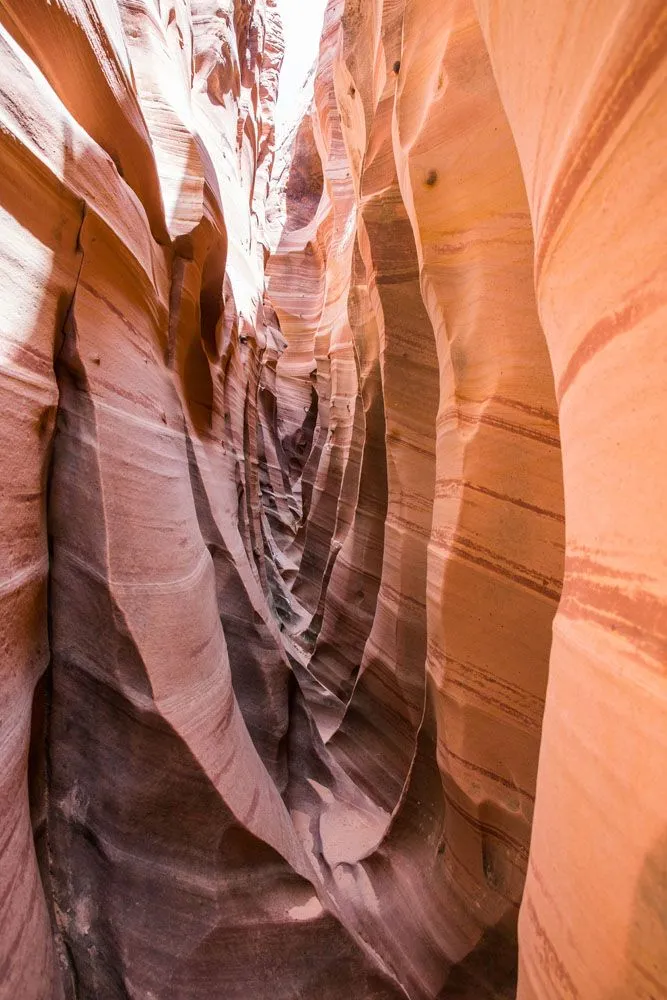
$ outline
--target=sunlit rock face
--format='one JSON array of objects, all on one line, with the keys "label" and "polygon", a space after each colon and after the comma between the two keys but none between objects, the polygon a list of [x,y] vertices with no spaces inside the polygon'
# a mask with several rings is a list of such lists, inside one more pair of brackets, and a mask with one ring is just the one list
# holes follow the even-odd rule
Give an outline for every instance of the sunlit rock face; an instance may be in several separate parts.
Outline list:
[{"label": "sunlit rock face", "polygon": [[0,4],[0,428],[0,1000],[398,1000],[654,1000],[667,995],[667,513],[663,496],[665,371],[667,24],[662,5],[645,0],[329,0],[311,108],[276,151],[273,117],[284,41],[274,0],[3,0]]},{"label": "sunlit rock face", "polygon": [[[279,584],[285,629],[307,671],[302,687],[328,752],[373,804],[378,829],[343,871],[330,865],[338,892],[410,996],[514,996],[514,937],[519,907],[519,1000],[605,1000],[667,996],[666,565],[664,490],[665,312],[664,130],[667,112],[667,24],[661,4],[642,3],[358,2],[330,2],[312,112],[292,150],[293,201],[287,186],[287,226],[269,266],[269,292],[288,344],[276,367],[275,411],[291,486],[286,510],[276,502],[269,524],[283,560]],[[323,165],[323,193],[317,210],[311,208],[319,172],[312,167],[314,146]],[[370,887],[381,904],[370,914],[361,887]]]},{"label": "sunlit rock face", "polygon": [[[562,470],[554,381],[534,292],[532,224],[520,164],[476,14],[470,4],[338,4],[328,6],[312,116],[305,120],[293,148],[283,236],[268,266],[269,294],[288,345],[277,364],[274,407],[290,488],[282,506],[274,489],[269,524],[281,555],[278,610],[292,654],[307,670],[302,684],[311,713],[333,760],[367,797],[373,821],[365,838],[359,829],[343,853],[337,839],[324,843],[325,876],[409,996],[512,996],[516,987],[516,921],[526,873],[553,618],[561,589],[564,552]],[[339,805],[340,823],[354,830],[359,822]],[[380,902],[370,913],[366,891]],[[324,180],[313,165],[318,151]]]}]

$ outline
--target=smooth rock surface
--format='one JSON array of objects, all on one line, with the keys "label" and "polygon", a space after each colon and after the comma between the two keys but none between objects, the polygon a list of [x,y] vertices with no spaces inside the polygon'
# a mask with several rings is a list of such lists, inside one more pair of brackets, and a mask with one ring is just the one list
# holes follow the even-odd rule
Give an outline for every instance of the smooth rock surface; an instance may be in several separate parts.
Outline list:
[{"label": "smooth rock surface", "polygon": [[276,150],[274,115],[284,40],[275,0],[0,0],[0,849],[0,1000],[341,1000],[657,1000],[667,996],[667,582],[665,401],[667,16],[655,0],[328,0],[312,105]]}]

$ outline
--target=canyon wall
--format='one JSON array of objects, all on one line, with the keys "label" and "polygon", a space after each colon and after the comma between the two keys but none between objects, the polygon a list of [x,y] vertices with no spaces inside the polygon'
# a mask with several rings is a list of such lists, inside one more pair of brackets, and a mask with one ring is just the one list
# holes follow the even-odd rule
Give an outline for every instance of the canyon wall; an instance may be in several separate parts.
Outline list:
[{"label": "canyon wall", "polygon": [[646,1000],[667,997],[667,585],[664,477],[665,149],[667,110],[667,17],[657,1],[329,0],[311,109],[276,153],[273,116],[284,41],[274,0],[0,0],[0,389],[3,405],[0,493],[0,1000],[291,1000],[295,999]]}]

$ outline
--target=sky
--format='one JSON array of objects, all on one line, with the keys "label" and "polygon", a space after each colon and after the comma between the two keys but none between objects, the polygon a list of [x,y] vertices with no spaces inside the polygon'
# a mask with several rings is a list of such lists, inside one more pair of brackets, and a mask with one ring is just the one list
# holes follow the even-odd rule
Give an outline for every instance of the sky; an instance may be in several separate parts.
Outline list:
[{"label": "sky", "polygon": [[276,123],[279,139],[303,108],[302,90],[304,81],[318,53],[324,12],[328,0],[276,0],[282,21],[285,38],[285,55],[280,80],[280,87],[276,113]]}]

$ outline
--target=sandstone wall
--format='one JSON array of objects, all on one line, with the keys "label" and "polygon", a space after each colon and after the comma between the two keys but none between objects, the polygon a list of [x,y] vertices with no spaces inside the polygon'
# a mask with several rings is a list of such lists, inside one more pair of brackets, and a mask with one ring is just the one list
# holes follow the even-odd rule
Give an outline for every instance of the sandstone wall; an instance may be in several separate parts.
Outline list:
[{"label": "sandstone wall", "polygon": [[667,777],[664,477],[665,137],[667,20],[660,3],[598,0],[329,0],[311,111],[276,155],[272,117],[284,42],[274,0],[3,0],[0,4],[0,454],[0,1000],[237,1000],[514,998],[521,1000],[645,1000],[667,996]]},{"label": "sandstone wall", "polygon": [[277,624],[268,606],[259,497],[257,414],[261,361],[277,354],[282,339],[264,305],[265,207],[274,152],[272,114],[283,47],[274,2],[21,3],[0,9],[2,352],[2,683],[0,799],[0,995],[6,999],[278,997],[317,994],[395,996],[394,986],[322,896],[321,881],[288,812],[293,681]]},{"label": "sandstone wall", "polygon": [[[332,478],[332,459],[308,450],[301,478],[326,514],[330,546],[323,586],[287,629],[306,653],[310,707],[334,758],[392,821],[362,863],[373,886],[393,903],[382,936],[385,958],[414,995],[507,995],[512,973],[503,967],[527,875],[520,921],[520,998],[607,998],[659,996],[667,989],[667,930],[665,926],[665,554],[661,480],[664,461],[663,238],[661,216],[666,85],[664,13],[660,4],[508,4],[469,0],[355,3],[329,3],[313,118],[295,152],[295,175],[312,154],[311,132],[324,165],[324,196],[309,223],[285,235],[269,265],[269,289],[289,347],[279,363],[278,426],[293,436],[300,376],[314,377],[321,408],[308,440],[326,440],[347,465]],[[301,520],[280,548],[301,555],[282,580],[295,595],[309,587],[311,556]],[[357,403],[349,407],[350,383],[333,374],[334,358],[343,357],[342,336],[355,350]],[[333,354],[328,295],[349,288]],[[355,515],[338,483],[356,482]],[[353,209],[340,187],[345,180],[355,188]],[[334,220],[343,211],[349,220],[337,239]],[[423,792],[422,753],[432,778]],[[318,289],[302,297],[304,274]],[[439,980],[447,963],[455,963],[444,987]]]}]

